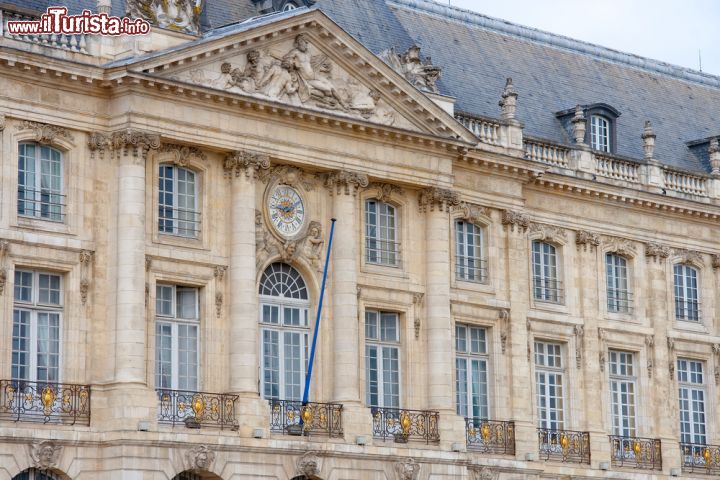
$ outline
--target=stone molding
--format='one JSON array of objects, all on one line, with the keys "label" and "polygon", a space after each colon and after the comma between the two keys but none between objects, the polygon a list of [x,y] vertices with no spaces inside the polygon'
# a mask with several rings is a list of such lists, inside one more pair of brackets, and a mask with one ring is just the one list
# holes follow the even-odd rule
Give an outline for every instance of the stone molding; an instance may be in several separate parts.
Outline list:
[{"label": "stone molding", "polygon": [[275,165],[266,170],[259,172],[259,177],[261,181],[268,183],[274,183],[286,185],[296,188],[301,188],[307,191],[314,190],[316,183],[315,178],[311,175],[303,171],[301,168],[290,165]]},{"label": "stone molding", "polygon": [[296,466],[296,475],[304,476],[308,479],[316,479],[320,473],[320,459],[318,453],[313,451],[308,451],[301,456],[297,461]]},{"label": "stone molding", "polygon": [[191,470],[195,470],[210,471],[215,460],[215,452],[210,449],[207,445],[199,445],[189,449],[186,453],[187,467]]},{"label": "stone molding", "polygon": [[703,260],[702,253],[693,250],[681,249],[674,249],[673,254],[678,257],[680,262],[683,263],[699,265],[703,265]]},{"label": "stone molding", "polygon": [[645,244],[645,254],[648,260],[653,259],[656,263],[666,259],[670,256],[671,250],[668,246],[652,242],[650,242]]},{"label": "stone molding", "polygon": [[389,183],[377,182],[373,182],[369,184],[368,189],[377,189],[377,194],[375,198],[382,202],[389,202],[394,194],[395,195],[404,196],[404,190],[400,187]]},{"label": "stone molding", "polygon": [[63,447],[50,440],[46,440],[35,443],[30,446],[30,456],[34,467],[41,470],[48,470],[56,467]]},{"label": "stone molding", "polygon": [[331,172],[321,174],[320,177],[326,189],[328,189],[331,195],[339,195],[343,194],[348,195],[356,195],[359,188],[365,188],[370,184],[366,174],[344,170],[336,170]]},{"label": "stone molding", "polygon": [[636,248],[632,241],[623,238],[607,236],[602,236],[602,244],[605,250],[610,253],[615,253],[622,256],[631,258],[636,256]]},{"label": "stone molding", "polygon": [[527,231],[530,225],[530,217],[524,212],[508,210],[502,210],[501,223],[512,232],[516,229],[521,233]]},{"label": "stone molding", "polygon": [[401,461],[395,462],[394,467],[395,471],[397,480],[416,480],[419,476],[421,465],[416,462],[414,458],[409,458]]},{"label": "stone molding", "polygon": [[530,222],[529,229],[529,233],[534,237],[532,238],[559,244],[565,244],[567,241],[566,230],[560,227],[544,224],[534,222]]},{"label": "stone molding", "polygon": [[126,129],[108,134],[97,132],[92,132],[89,137],[88,142],[88,146],[93,155],[98,150],[102,156],[107,151],[117,157],[130,154],[145,161],[148,151],[160,149],[160,135],[143,131],[130,129]]},{"label": "stone molding", "polygon": [[55,142],[59,138],[67,140],[72,143],[74,139],[68,129],[58,126],[39,122],[29,121],[24,121],[15,127],[17,131],[28,130],[33,131],[34,140],[40,143],[45,143],[50,144]]},{"label": "stone molding", "polygon": [[170,153],[173,157],[172,163],[185,168],[192,159],[202,162],[207,160],[206,154],[196,147],[169,143],[163,143],[158,150],[159,153]]},{"label": "stone molding", "polygon": [[598,234],[591,232],[583,230],[577,230],[576,233],[575,242],[578,250],[582,249],[583,251],[587,251],[589,248],[591,252],[602,243]]},{"label": "stone molding", "polygon": [[492,468],[488,466],[472,465],[468,465],[468,471],[472,480],[498,480],[499,476],[499,472]]},{"label": "stone molding", "polygon": [[451,207],[459,205],[460,202],[458,193],[450,189],[446,189],[437,187],[430,187],[419,192],[418,200],[420,212],[434,211],[437,206],[438,211],[443,212],[441,211],[449,212]]},{"label": "stone molding", "polygon": [[224,174],[226,178],[238,177],[243,172],[247,178],[257,178],[258,174],[260,170],[266,170],[270,168],[270,159],[269,155],[263,153],[246,150],[238,150],[226,155],[223,165]]},{"label": "stone molding", "polygon": [[459,218],[473,224],[487,224],[490,218],[490,213],[488,208],[476,204],[464,202],[459,202],[461,203],[455,208],[461,212]]}]

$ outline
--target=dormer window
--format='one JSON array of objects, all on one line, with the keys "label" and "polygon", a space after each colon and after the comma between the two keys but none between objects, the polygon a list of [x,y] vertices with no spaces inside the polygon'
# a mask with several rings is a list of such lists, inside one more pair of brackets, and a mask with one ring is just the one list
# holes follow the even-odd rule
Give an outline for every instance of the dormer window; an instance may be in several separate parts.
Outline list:
[{"label": "dormer window", "polygon": [[290,1],[286,3],[285,3],[282,8],[282,11],[289,11],[294,10],[298,8],[298,5],[291,1]]},{"label": "dormer window", "polygon": [[597,150],[604,152],[610,152],[610,123],[607,118],[600,115],[592,115],[590,118],[590,140],[591,148]]}]

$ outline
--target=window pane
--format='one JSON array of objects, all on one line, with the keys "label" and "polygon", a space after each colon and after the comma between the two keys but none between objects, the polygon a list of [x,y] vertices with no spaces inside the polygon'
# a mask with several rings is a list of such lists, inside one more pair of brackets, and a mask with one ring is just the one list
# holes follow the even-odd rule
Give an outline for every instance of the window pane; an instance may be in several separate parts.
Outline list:
[{"label": "window pane", "polygon": [[177,287],[177,317],[185,319],[198,319],[198,307],[197,303],[198,295],[198,290],[193,288],[181,288]]},{"label": "window pane", "polygon": [[156,326],[155,365],[155,376],[156,388],[167,389],[172,388],[172,324],[161,322],[157,322]]},{"label": "window pane", "polygon": [[262,330],[263,342],[263,387],[264,397],[270,399],[280,399],[280,381],[279,383],[280,372],[279,331]]},{"label": "window pane", "polygon": [[173,316],[173,287],[168,285],[156,285],[156,311],[157,315],[168,316]]},{"label": "window pane", "polygon": [[14,309],[13,312],[12,352],[12,379],[17,379],[30,380],[29,374],[30,364],[30,311]]},{"label": "window pane", "polygon": [[15,270],[15,280],[14,295],[15,301],[28,302],[32,302],[32,283],[33,277],[32,272],[30,272]]}]

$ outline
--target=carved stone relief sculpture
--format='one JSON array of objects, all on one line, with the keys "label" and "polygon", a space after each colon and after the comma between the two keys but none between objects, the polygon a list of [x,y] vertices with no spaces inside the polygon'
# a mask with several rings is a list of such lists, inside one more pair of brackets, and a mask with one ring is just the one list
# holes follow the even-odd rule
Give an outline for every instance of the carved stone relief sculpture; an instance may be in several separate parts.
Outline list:
[{"label": "carved stone relief sculpture", "polygon": [[215,454],[207,445],[199,445],[194,447],[186,452],[187,465],[189,469],[192,469],[208,471],[210,470],[215,459]]},{"label": "carved stone relief sculpture", "polygon": [[420,54],[421,47],[415,45],[409,48],[405,53],[399,54],[392,48],[381,53],[379,57],[392,68],[414,86],[423,91],[435,93],[439,93],[436,84],[441,74],[441,68],[432,64],[431,58],[427,57],[423,61]]},{"label": "carved stone relief sculpture", "polygon": [[317,479],[320,472],[319,457],[315,452],[307,452],[298,459],[296,466],[296,473],[308,479]]},{"label": "carved stone relief sculpture", "polygon": [[203,7],[204,0],[127,0],[126,13],[130,17],[143,19],[155,26],[189,34],[198,35],[200,32],[200,17]]},{"label": "carved stone relief sculpture", "polygon": [[397,480],[417,480],[420,470],[420,465],[413,458],[409,458],[409,459],[395,463],[394,467],[397,476]]},{"label": "carved stone relief sculpture", "polygon": [[34,467],[43,470],[47,470],[56,467],[60,455],[62,450],[62,446],[58,445],[51,441],[47,440],[30,445],[30,456],[33,462]]}]

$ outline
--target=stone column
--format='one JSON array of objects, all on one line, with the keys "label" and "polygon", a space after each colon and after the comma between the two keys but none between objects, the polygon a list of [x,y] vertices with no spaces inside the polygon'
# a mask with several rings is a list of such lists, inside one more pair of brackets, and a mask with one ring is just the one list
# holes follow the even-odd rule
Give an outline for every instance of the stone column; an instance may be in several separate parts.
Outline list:
[{"label": "stone column", "polygon": [[461,443],[465,437],[463,420],[455,414],[455,406],[453,377],[450,373],[454,368],[454,355],[452,337],[452,322],[450,306],[450,244],[449,207],[459,203],[458,194],[450,190],[433,187],[419,192],[419,210],[426,214],[425,249],[425,273],[426,289],[425,298],[426,314],[425,331],[428,360],[428,409],[440,411],[441,416],[440,427],[442,443]]}]

